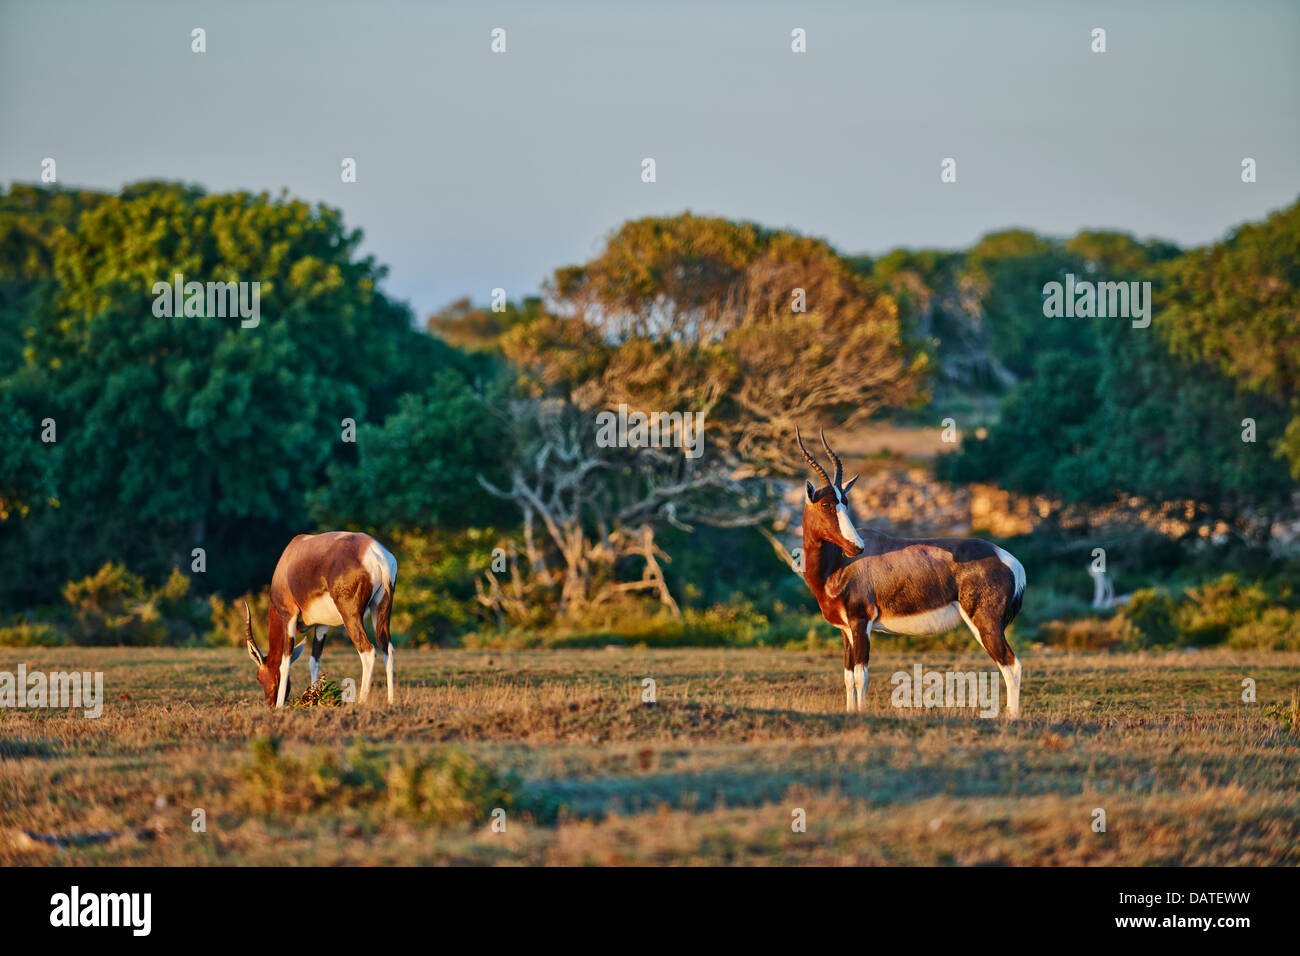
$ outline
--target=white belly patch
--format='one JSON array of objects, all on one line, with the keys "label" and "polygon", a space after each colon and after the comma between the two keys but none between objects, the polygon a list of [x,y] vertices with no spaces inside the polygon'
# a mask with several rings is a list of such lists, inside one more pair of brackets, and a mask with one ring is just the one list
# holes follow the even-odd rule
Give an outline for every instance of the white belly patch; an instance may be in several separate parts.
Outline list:
[{"label": "white belly patch", "polygon": [[322,593],[311,600],[301,610],[301,620],[304,625],[316,625],[341,626],[343,622],[341,615],[332,599],[328,593]]},{"label": "white belly patch", "polygon": [[963,623],[958,604],[954,602],[931,611],[905,616],[881,616],[876,626],[893,633],[911,636],[920,636],[940,634],[958,627]]}]

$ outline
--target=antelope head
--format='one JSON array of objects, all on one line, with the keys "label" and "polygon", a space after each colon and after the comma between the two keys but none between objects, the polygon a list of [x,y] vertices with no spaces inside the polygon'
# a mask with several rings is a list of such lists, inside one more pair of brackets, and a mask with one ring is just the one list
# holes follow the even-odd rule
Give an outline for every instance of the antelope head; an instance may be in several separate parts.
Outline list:
[{"label": "antelope head", "polygon": [[859,476],[850,480],[846,486],[842,484],[843,467],[839,456],[831,449],[822,431],[821,438],[830,460],[835,465],[835,475],[833,480],[806,448],[796,427],[796,435],[801,453],[808,464],[826,484],[823,488],[815,488],[811,481],[806,481],[803,520],[806,540],[826,541],[839,547],[847,556],[852,557],[862,552],[864,546],[849,513],[847,496]]},{"label": "antelope head", "polygon": [[[274,603],[270,604],[268,615],[270,634],[270,649],[273,660],[268,660],[268,656],[263,654],[258,646],[253,634],[250,608],[245,600],[246,622],[246,646],[249,656],[257,666],[256,680],[263,688],[268,706],[274,708],[276,703],[280,668],[280,653],[276,650],[284,648],[285,640],[283,624]],[[291,663],[297,660],[305,647],[305,640],[296,646],[291,653]],[[286,684],[285,701],[289,699],[290,687]]]}]

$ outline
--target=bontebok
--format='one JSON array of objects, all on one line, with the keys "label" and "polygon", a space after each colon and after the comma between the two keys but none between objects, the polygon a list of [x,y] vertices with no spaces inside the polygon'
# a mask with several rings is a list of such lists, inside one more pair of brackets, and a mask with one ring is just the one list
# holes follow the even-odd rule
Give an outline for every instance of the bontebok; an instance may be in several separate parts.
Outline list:
[{"label": "bontebok", "polygon": [[1020,611],[1026,580],[1024,568],[1015,557],[994,544],[975,538],[901,539],[853,525],[847,495],[857,478],[842,486],[843,465],[822,434],[822,442],[836,470],[832,480],[805,447],[797,428],[795,433],[804,459],[826,484],[819,490],[806,481],[803,521],[804,576],[826,620],[840,629],[844,640],[844,678],[847,710],[864,710],[872,629],[907,635],[938,635],[964,622],[997,665],[1007,688],[1007,714],[1018,716],[1022,667],[1003,635],[1006,628]]},{"label": "bontebok", "polygon": [[[246,608],[247,650],[257,667],[257,680],[263,686],[268,706],[283,707],[289,695],[291,665],[302,653],[306,640],[294,647],[293,640],[300,629],[314,629],[310,670],[313,684],[319,679],[321,655],[326,634],[330,626],[344,626],[360,656],[362,671],[358,702],[367,699],[375,661],[375,643],[385,657],[388,703],[394,699],[394,653],[388,630],[397,568],[396,558],[372,537],[359,533],[330,532],[314,535],[299,535],[289,543],[278,562],[272,578],[268,619],[268,653],[263,655],[253,636],[250,610]],[[371,616],[374,639],[373,645],[361,621],[367,610]]]}]

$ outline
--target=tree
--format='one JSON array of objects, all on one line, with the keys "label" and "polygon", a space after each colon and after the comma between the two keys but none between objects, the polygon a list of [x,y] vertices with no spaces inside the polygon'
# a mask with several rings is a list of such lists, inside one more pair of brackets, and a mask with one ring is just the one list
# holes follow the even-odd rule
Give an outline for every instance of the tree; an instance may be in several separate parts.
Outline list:
[{"label": "tree", "polygon": [[547,326],[521,328],[507,337],[506,353],[517,365],[552,372],[547,357],[558,346],[563,355],[582,355],[584,364],[563,361],[556,383],[583,407],[692,410],[708,414],[710,447],[761,472],[782,473],[791,470],[790,438],[795,424],[823,420],[848,429],[882,410],[921,400],[926,358],[904,345],[896,301],[875,287],[823,241],[745,223],[686,215],[638,220],[621,227],[592,262],[558,270],[549,288],[556,319]]},{"label": "tree", "polygon": [[[845,429],[886,408],[918,400],[926,363],[903,344],[895,303],[823,242],[785,232],[685,214],[676,218],[630,221],[611,236],[602,252],[589,263],[558,269],[547,290],[547,309],[531,320],[517,323],[501,337],[502,351],[516,373],[519,397],[506,416],[519,427],[505,485],[483,480],[484,488],[515,503],[523,519],[531,589],[555,589],[558,613],[572,613],[630,590],[650,591],[673,610],[654,533],[664,527],[757,525],[771,517],[768,478],[796,470],[798,459],[789,452],[795,425],[827,421]],[[628,415],[669,414],[705,422],[705,439],[693,455],[674,447],[606,447],[597,441],[597,421],[615,410]],[[509,592],[490,574],[490,597],[508,604]]]},{"label": "tree", "polygon": [[[345,229],[338,211],[267,194],[204,195],[201,190],[172,184],[142,184],[89,203],[53,246],[48,268],[57,285],[49,305],[22,315],[23,360],[0,384],[23,449],[38,441],[38,423],[48,416],[57,422],[58,442],[50,449],[48,497],[31,496],[29,513],[6,522],[0,549],[7,567],[21,568],[3,584],[10,598],[86,573],[111,558],[155,579],[174,564],[188,569],[193,547],[206,549],[208,581],[219,588],[241,588],[265,578],[285,540],[306,527],[306,494],[323,480],[329,464],[353,460],[356,446],[343,441],[344,420],[381,421],[403,392],[425,388],[440,367],[474,368],[453,350],[414,328],[408,311],[376,290],[385,269],[355,253],[362,234]],[[154,309],[156,283],[170,283],[178,272],[188,281],[260,282],[260,322],[242,328],[240,316],[158,316]],[[41,260],[43,246],[8,261]]]},{"label": "tree", "polygon": [[477,394],[462,374],[450,369],[439,372],[428,389],[400,396],[397,409],[380,423],[367,423],[357,428],[357,461],[332,463],[327,470],[327,480],[310,498],[310,513],[320,525],[346,525],[371,531],[460,528],[478,523],[490,523],[499,507],[483,493],[476,478],[480,473],[496,477],[504,470],[503,450],[506,446],[506,426],[490,411],[491,396]]},{"label": "tree", "polygon": [[1110,319],[1072,320],[1091,335],[1091,348],[1047,351],[1037,358],[1032,377],[1008,393],[986,439],[966,439],[959,454],[940,459],[939,475],[957,481],[993,480],[1013,491],[1054,495],[1068,502],[1103,504],[1134,494],[1153,501],[1191,500],[1207,513],[1230,520],[1246,536],[1264,535],[1276,514],[1291,507],[1294,488],[1284,469],[1260,457],[1257,444],[1242,441],[1243,419],[1254,419],[1260,442],[1283,443],[1287,396],[1294,394],[1294,264],[1287,253],[1298,219],[1276,216],[1257,231],[1239,230],[1227,244],[1171,258],[1173,247],[1159,241],[1142,244],[1119,233],[1083,233],[1064,244],[1090,273],[1105,277],[1135,269],[1130,280],[1150,280],[1157,292],[1152,329],[1137,329]]},{"label": "tree", "polygon": [[1300,201],[1258,223],[1243,225],[1222,242],[1168,263],[1162,287],[1160,333],[1174,354],[1211,365],[1247,391],[1290,407],[1290,418],[1283,433],[1269,436],[1276,453],[1288,461],[1292,478],[1300,479]]}]

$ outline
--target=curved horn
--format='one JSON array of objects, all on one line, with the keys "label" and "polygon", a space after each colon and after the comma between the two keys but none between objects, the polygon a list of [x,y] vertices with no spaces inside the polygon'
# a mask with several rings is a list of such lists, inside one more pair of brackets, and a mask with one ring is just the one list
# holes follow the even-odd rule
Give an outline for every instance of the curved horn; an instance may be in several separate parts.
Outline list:
[{"label": "curved horn", "polygon": [[835,465],[835,478],[834,483],[837,487],[841,484],[843,471],[843,466],[839,457],[831,448],[827,442],[824,434],[824,430],[821,430],[821,439],[828,455]]},{"label": "curved horn", "polygon": [[259,673],[261,668],[265,663],[265,658],[257,644],[253,634],[251,619],[251,611],[246,600],[244,602],[246,618],[246,648],[250,657],[259,667]]},{"label": "curved horn", "polygon": [[805,460],[814,471],[828,484],[830,484],[830,479],[826,472],[822,467],[808,451],[803,442],[797,425],[796,428],[796,437],[803,456]]}]

